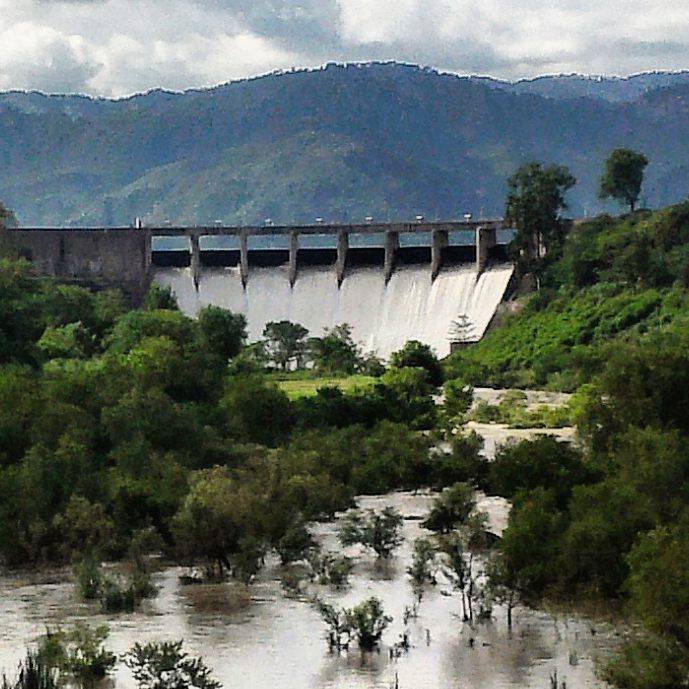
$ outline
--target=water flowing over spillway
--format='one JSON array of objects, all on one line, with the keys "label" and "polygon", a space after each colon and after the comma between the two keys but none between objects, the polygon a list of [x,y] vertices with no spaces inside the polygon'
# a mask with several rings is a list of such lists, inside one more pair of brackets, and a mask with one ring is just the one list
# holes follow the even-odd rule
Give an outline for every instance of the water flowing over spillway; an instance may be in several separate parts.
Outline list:
[{"label": "water flowing over spillway", "polygon": [[287,320],[299,323],[308,329],[311,336],[321,336],[324,328],[347,322],[352,328],[354,338],[364,349],[385,358],[411,338],[430,344],[439,356],[449,355],[452,324],[463,315],[469,320],[472,340],[482,336],[502,299],[513,271],[510,264],[491,266],[479,275],[472,264],[444,268],[433,282],[428,265],[397,267],[386,286],[383,268],[368,267],[349,270],[339,289],[333,268],[301,268],[294,285],[290,286],[287,267],[251,268],[245,289],[238,268],[204,269],[196,289],[189,268],[159,268],[154,279],[158,284],[171,287],[183,312],[193,316],[204,306],[211,304],[247,315],[250,341],[260,340],[265,324],[270,321]]}]

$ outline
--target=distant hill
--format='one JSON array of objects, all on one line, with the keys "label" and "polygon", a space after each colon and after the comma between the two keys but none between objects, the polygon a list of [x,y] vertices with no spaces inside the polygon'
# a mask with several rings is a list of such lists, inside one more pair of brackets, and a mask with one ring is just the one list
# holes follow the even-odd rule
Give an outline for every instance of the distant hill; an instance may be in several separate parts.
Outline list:
[{"label": "distant hill", "polygon": [[577,77],[551,77],[512,84],[470,77],[458,77],[398,63],[340,66],[272,75],[181,94],[158,91],[117,101],[15,92],[0,94],[0,199],[17,212],[21,224],[129,224],[138,215],[146,222],[203,223],[261,223],[268,217],[277,222],[310,222],[317,216],[334,221],[360,220],[369,214],[380,220],[410,218],[421,212],[428,218],[456,217],[465,212],[501,214],[507,176],[522,162],[532,159],[569,165],[580,182],[570,195],[572,214],[599,211],[595,190],[602,161],[613,146],[630,146],[643,151],[651,159],[642,201],[655,208],[685,197],[689,191],[689,85],[686,73],[645,75],[627,80],[593,80]]},{"label": "distant hill", "polygon": [[471,80],[495,88],[519,94],[534,94],[557,99],[569,99],[585,97],[604,100],[615,103],[634,101],[643,95],[657,89],[689,84],[689,70],[679,72],[651,72],[625,77],[587,76],[575,74],[546,76],[510,82],[481,77],[473,77]]}]

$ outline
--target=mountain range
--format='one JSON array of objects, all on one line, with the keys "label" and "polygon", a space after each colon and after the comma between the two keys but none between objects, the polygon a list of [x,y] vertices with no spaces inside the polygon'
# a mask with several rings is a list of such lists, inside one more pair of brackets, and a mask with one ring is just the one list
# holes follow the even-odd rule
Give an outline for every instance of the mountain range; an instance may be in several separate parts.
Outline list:
[{"label": "mountain range", "polygon": [[502,213],[507,177],[526,160],[567,165],[579,181],[569,195],[570,215],[578,216],[615,208],[597,200],[597,183],[603,161],[612,148],[624,146],[644,152],[650,160],[641,202],[653,208],[685,198],[689,191],[689,72],[651,73],[625,78],[599,78],[565,75],[509,83],[482,77],[461,77],[411,65],[392,63],[367,63],[279,73],[182,93],[159,90],[118,100],[17,91],[0,93],[0,200],[13,209],[22,225],[129,225],[137,216],[147,223],[209,224],[218,221],[229,224],[312,222],[316,216],[332,222],[355,222],[369,215],[379,220],[407,219],[422,213],[427,219],[457,218],[466,212],[496,216]]}]

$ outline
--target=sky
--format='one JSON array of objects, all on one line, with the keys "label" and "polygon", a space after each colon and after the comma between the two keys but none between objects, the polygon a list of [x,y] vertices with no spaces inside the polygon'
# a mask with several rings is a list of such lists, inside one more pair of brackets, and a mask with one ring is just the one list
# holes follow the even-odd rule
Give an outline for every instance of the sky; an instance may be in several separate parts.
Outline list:
[{"label": "sky", "polygon": [[489,75],[510,80],[557,73],[623,75],[653,70],[689,69],[689,1],[681,0],[413,0],[0,0],[0,90],[33,89],[51,93],[74,93],[118,97],[159,87],[177,90],[213,85],[281,69],[316,67],[326,63],[389,60],[416,63],[452,73]]}]

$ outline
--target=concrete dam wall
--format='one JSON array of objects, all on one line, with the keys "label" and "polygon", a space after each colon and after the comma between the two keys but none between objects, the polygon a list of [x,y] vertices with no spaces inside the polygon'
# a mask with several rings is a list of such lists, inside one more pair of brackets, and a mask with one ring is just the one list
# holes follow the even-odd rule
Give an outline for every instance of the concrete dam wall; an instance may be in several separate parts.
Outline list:
[{"label": "concrete dam wall", "polygon": [[239,268],[204,269],[196,290],[190,268],[163,268],[156,271],[155,282],[172,288],[183,311],[191,316],[208,303],[246,314],[251,340],[259,340],[266,322],[285,319],[302,324],[314,336],[322,335],[323,329],[345,322],[352,326],[354,339],[367,351],[373,351],[385,358],[411,338],[430,344],[441,357],[449,354],[453,322],[463,315],[470,321],[472,339],[480,339],[502,299],[513,271],[511,264],[493,265],[479,275],[473,264],[445,267],[432,281],[428,265],[411,265],[398,267],[386,283],[383,267],[359,267],[351,269],[339,286],[335,271],[327,267],[309,267],[301,269],[297,281],[291,286],[287,267],[253,269],[244,289]]},{"label": "concrete dam wall", "polygon": [[[250,340],[260,339],[266,322],[286,319],[302,324],[316,337],[326,328],[348,322],[362,347],[385,358],[411,338],[430,344],[441,357],[449,353],[452,341],[475,341],[481,338],[505,293],[513,270],[505,252],[511,231],[502,229],[501,221],[459,222],[418,222],[414,223],[252,227],[161,228],[21,229],[9,231],[17,252],[31,263],[35,273],[93,287],[121,287],[135,304],[141,301],[151,281],[172,287],[184,312],[194,316],[204,305],[213,304],[247,315]],[[460,319],[464,325],[461,338],[453,337],[453,325]]]}]

